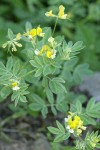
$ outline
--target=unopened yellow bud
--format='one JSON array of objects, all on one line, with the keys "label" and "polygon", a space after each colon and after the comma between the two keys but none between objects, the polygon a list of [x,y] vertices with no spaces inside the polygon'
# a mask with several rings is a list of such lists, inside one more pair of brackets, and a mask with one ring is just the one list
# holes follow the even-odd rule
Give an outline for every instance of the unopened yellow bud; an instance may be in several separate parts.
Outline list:
[{"label": "unopened yellow bud", "polygon": [[52,10],[50,10],[50,11],[45,13],[46,16],[49,17],[53,17],[54,16],[52,12]]},{"label": "unopened yellow bud", "polygon": [[83,132],[82,131],[81,129],[77,129],[77,135],[79,135]]},{"label": "unopened yellow bud", "polygon": [[21,38],[21,33],[18,33],[16,36],[16,40],[20,40]]}]

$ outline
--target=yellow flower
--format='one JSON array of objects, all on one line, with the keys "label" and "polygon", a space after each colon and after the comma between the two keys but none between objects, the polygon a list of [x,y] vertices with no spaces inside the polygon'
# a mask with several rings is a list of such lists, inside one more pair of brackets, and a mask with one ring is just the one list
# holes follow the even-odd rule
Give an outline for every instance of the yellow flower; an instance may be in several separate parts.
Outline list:
[{"label": "yellow flower", "polygon": [[40,50],[35,50],[35,54],[38,55],[43,55],[41,54],[48,52],[46,51],[51,51],[51,48],[47,45],[43,45],[41,50],[39,51]]},{"label": "yellow flower", "polygon": [[17,82],[13,82],[12,85],[12,87],[14,87],[18,85],[18,83]]},{"label": "yellow flower", "polygon": [[49,58],[54,59],[56,55],[56,50],[48,50],[46,53],[46,57]]},{"label": "yellow flower", "polygon": [[62,5],[59,6],[59,10],[58,17],[61,19],[66,19],[67,18],[67,14],[64,14],[65,7]]},{"label": "yellow flower", "polygon": [[74,133],[75,131],[77,135],[80,135],[82,132],[82,130],[86,130],[86,127],[83,126],[83,122],[79,116],[74,116],[73,118],[73,115],[70,111],[70,115],[68,115],[68,118],[65,118],[65,123],[67,123],[67,124],[66,128],[70,131],[68,132]]},{"label": "yellow flower", "polygon": [[47,58],[51,58],[53,54],[53,51],[49,50],[46,52],[46,54]]},{"label": "yellow flower", "polygon": [[12,81],[11,85],[13,90],[17,91],[18,90],[20,89],[19,85],[19,81],[15,80],[10,80]]},{"label": "yellow flower", "polygon": [[51,12],[53,11],[51,9],[50,11],[45,13],[46,16],[49,17],[53,17],[55,15]]},{"label": "yellow flower", "polygon": [[43,54],[48,58],[54,59],[56,55],[56,50],[51,49],[48,45],[43,45],[41,50],[39,51],[40,50],[35,50],[35,54],[38,55],[42,55]]},{"label": "yellow flower", "polygon": [[33,29],[29,31],[29,35],[32,35],[30,36],[35,37],[37,35],[37,31],[34,27]]},{"label": "yellow flower", "polygon": [[43,37],[45,33],[42,32],[42,28],[41,27],[37,27],[37,31],[36,29],[37,33],[37,35],[41,37]]},{"label": "yellow flower", "polygon": [[50,50],[52,49],[47,45],[44,45],[41,50],[42,51],[44,52]]},{"label": "yellow flower", "polygon": [[81,120],[79,116],[75,116],[74,119],[80,121]]},{"label": "yellow flower", "polygon": [[61,6],[60,4],[59,9],[58,15],[53,14],[52,10],[49,11],[44,14],[48,17],[54,17],[62,19],[66,19],[68,16],[68,15],[64,13],[65,9],[65,8],[62,4]]},{"label": "yellow flower", "polygon": [[77,123],[75,121],[71,121],[73,122],[69,123],[69,125],[71,129],[75,129],[77,127]]},{"label": "yellow flower", "polygon": [[45,33],[42,32],[42,28],[40,27],[36,27],[38,28],[34,28],[29,31],[23,34],[25,35],[23,36],[27,36],[31,39],[35,37],[36,36],[38,36],[43,37]]}]

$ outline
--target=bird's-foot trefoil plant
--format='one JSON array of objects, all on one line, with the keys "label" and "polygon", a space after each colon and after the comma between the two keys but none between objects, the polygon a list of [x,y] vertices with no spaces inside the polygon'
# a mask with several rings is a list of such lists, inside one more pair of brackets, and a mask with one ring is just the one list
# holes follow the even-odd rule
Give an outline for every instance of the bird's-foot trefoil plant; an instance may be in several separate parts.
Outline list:
[{"label": "bird's-foot trefoil plant", "polygon": [[[70,88],[80,83],[83,77],[92,73],[87,63],[81,64],[78,63],[78,56],[77,56],[84,47],[83,42],[78,40],[74,45],[72,41],[67,42],[63,35],[59,35],[55,36],[55,32],[57,24],[57,22],[62,21],[62,23],[67,21],[71,21],[68,14],[65,11],[65,7],[62,5],[60,5],[57,14],[50,10],[44,14],[49,18],[55,19],[54,30],[50,27],[43,27],[43,28],[39,25],[34,27],[28,22],[26,23],[25,30],[23,30],[23,33],[18,33],[14,34],[12,30],[8,28],[8,41],[4,43],[2,47],[7,51],[8,55],[6,59],[0,62],[0,101],[4,101],[9,95],[11,98],[11,102],[8,107],[14,112],[14,114],[19,113],[19,115],[17,114],[17,117],[23,115],[34,115],[34,111],[41,112],[44,118],[46,118],[50,109],[55,116],[60,112],[67,115],[63,120],[62,124],[58,121],[56,121],[58,127],[48,127],[50,132],[56,135],[54,142],[59,142],[73,138],[74,140],[73,144],[76,145],[76,149],[83,150],[91,150],[96,148],[100,148],[100,136],[98,132],[88,131],[88,126],[97,126],[97,118],[100,118],[100,102],[96,103],[95,99],[91,98],[87,104],[86,109],[83,104],[86,103],[86,98],[83,94],[78,95],[73,92]],[[4,125],[7,121],[1,123],[0,127]],[[10,118],[14,118],[16,115],[14,115]],[[39,113],[36,115],[40,115]]]}]

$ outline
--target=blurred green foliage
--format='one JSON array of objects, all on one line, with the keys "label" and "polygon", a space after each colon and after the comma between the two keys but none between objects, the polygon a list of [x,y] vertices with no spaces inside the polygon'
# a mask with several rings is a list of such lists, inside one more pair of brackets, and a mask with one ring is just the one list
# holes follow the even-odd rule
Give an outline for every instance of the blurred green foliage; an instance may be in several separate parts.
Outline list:
[{"label": "blurred green foliage", "polygon": [[[66,8],[67,13],[70,13],[71,17],[71,21],[59,21],[58,25],[57,26],[56,34],[61,34],[65,36],[67,40],[71,40],[75,42],[79,40],[80,41],[81,40],[85,43],[86,47],[82,53],[80,55],[80,62],[84,62],[89,63],[91,68],[94,70],[100,70],[100,37],[100,7],[100,1],[98,0],[47,0],[1,0],[0,3],[0,47],[2,47],[2,45],[5,41],[6,39],[5,37],[7,33],[7,29],[10,28],[16,33],[20,31],[21,33],[23,30],[24,24],[28,21],[32,23],[32,25],[36,27],[37,25],[46,26],[54,26],[55,18],[52,22],[51,18],[46,18],[44,14],[45,14],[45,12],[52,9],[55,12],[57,12],[59,4],[63,4]],[[0,48],[1,49],[0,54],[0,59],[3,59],[6,55],[5,51]]]}]

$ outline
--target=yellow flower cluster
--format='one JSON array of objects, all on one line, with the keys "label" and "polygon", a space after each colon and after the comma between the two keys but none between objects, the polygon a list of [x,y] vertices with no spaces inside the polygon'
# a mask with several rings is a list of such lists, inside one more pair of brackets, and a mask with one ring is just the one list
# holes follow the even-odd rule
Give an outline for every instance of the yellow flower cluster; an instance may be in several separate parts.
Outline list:
[{"label": "yellow flower cluster", "polygon": [[36,27],[38,28],[34,28],[29,31],[23,34],[25,35],[23,36],[27,36],[31,39],[35,37],[36,36],[38,36],[43,37],[45,33],[42,32],[42,28],[40,27]]},{"label": "yellow flower cluster", "polygon": [[69,118],[65,118],[65,124],[66,126],[67,124],[66,129],[68,129],[70,133],[75,133],[79,136],[82,132],[82,130],[86,130],[86,128],[87,127],[83,126],[83,122],[80,117],[76,115],[77,116],[73,116],[72,112],[68,117]]},{"label": "yellow flower cluster", "polygon": [[35,54],[38,55],[43,55],[43,54],[48,58],[54,59],[56,54],[56,50],[50,49],[52,48],[47,45],[43,45],[40,51],[39,50],[35,50]]},{"label": "yellow flower cluster", "polygon": [[65,9],[65,8],[62,4],[61,6],[60,4],[59,9],[58,15],[53,14],[53,11],[51,9],[50,11],[45,13],[46,16],[49,17],[56,17],[62,19],[67,19],[67,14],[64,13]]}]

